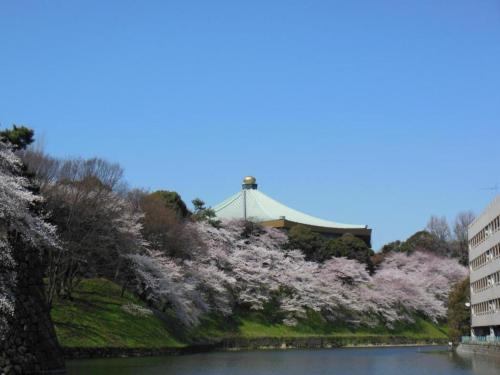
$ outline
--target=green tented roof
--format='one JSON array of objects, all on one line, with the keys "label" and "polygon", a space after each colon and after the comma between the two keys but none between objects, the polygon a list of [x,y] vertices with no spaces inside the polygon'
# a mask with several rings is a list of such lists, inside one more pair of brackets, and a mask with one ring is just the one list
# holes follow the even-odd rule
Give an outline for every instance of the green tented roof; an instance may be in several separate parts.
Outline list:
[{"label": "green tented roof", "polygon": [[223,219],[244,219],[246,210],[246,219],[259,222],[283,219],[307,225],[322,227],[346,229],[360,229],[369,228],[365,225],[358,225],[341,223],[320,219],[293,209],[273,199],[256,189],[243,189],[219,204],[213,207],[218,218]]}]

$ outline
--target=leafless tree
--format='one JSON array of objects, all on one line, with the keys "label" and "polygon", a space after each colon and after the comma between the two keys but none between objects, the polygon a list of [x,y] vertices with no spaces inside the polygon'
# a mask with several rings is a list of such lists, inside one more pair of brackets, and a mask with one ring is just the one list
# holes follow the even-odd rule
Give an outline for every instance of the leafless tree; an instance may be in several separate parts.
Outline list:
[{"label": "leafless tree", "polygon": [[59,171],[61,165],[61,161],[50,156],[44,153],[43,149],[39,148],[31,148],[21,152],[20,155],[29,172],[35,177],[39,185],[43,186],[43,185],[52,183],[58,180]]},{"label": "leafless tree", "polygon": [[454,236],[457,256],[458,256],[462,264],[466,264],[468,261],[468,228],[470,224],[474,221],[475,217],[474,213],[471,211],[464,211],[457,214],[454,224],[453,229]]},{"label": "leafless tree", "polygon": [[188,224],[188,220],[180,218],[174,210],[166,206],[165,202],[158,196],[154,194],[149,194],[143,196],[140,202],[140,208],[144,214],[143,227],[143,234],[153,248],[165,254],[175,258],[184,259],[193,259],[203,251],[203,245],[194,226]]},{"label": "leafless tree", "polygon": [[126,185],[123,179],[123,170],[119,164],[115,163],[111,163],[105,160],[98,158],[85,159],[79,158],[57,159],[46,154],[41,147],[35,147],[22,152],[21,157],[29,172],[33,174],[42,187],[56,182],[63,183],[68,183],[94,180],[114,191],[121,192]]},{"label": "leafless tree", "polygon": [[451,234],[449,226],[445,216],[440,217],[432,215],[427,223],[426,230],[435,236],[442,241],[445,242],[449,241],[451,238]]},{"label": "leafless tree", "polygon": [[137,204],[129,200],[129,196],[124,192],[123,171],[120,166],[101,159],[71,159],[59,160],[46,155],[42,150],[28,150],[22,156],[29,170],[37,179],[49,213],[51,222],[57,226],[62,245],[62,250],[51,250],[47,257],[47,298],[50,305],[54,296],[62,294],[70,298],[74,288],[82,277],[105,277],[120,282],[124,282],[124,269],[129,255],[139,251],[147,245],[142,235],[142,215]]}]

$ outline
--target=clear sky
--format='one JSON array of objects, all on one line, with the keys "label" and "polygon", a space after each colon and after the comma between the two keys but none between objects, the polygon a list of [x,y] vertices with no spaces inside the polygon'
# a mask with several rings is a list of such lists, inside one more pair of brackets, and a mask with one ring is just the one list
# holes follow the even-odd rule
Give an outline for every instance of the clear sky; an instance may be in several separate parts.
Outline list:
[{"label": "clear sky", "polygon": [[374,229],[373,242],[376,249],[388,241],[403,239],[424,226],[430,214],[446,215],[451,220],[459,210],[471,209],[479,213],[494,196],[494,191],[484,189],[500,182],[500,0],[258,1],[41,1],[5,0],[0,2],[0,122],[3,127],[16,123],[32,127],[45,138],[46,150],[56,156],[98,156],[121,163],[131,186],[177,190],[187,202],[198,196],[212,206],[239,189],[243,175],[256,175],[261,190],[288,205],[314,215],[341,222],[367,224]]}]

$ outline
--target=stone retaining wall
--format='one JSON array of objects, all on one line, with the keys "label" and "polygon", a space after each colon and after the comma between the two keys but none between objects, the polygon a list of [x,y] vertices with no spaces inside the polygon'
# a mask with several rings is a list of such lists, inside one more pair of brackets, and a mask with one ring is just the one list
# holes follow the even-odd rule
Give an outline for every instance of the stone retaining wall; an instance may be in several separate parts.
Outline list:
[{"label": "stone retaining wall", "polygon": [[418,340],[396,336],[392,337],[368,336],[363,337],[309,337],[275,338],[255,338],[249,339],[241,338],[225,339],[219,344],[219,348],[223,350],[285,349],[309,349],[332,348],[355,346],[392,346],[415,345],[442,345],[447,343],[447,339],[426,339]]},{"label": "stone retaining wall", "polygon": [[43,267],[37,250],[23,247],[22,243],[16,243],[17,248],[13,255],[16,263],[16,272],[17,276],[15,293],[16,299],[14,317],[9,320],[6,340],[0,343],[0,374],[53,374],[65,372],[64,358],[58,344],[54,329],[45,300],[43,280]]},{"label": "stone retaining wall", "polygon": [[64,357],[67,359],[79,359],[102,358],[136,357],[165,356],[173,356],[212,351],[217,349],[217,346],[213,345],[200,345],[198,346],[192,346],[177,348],[122,348],[118,347],[100,348],[80,348],[76,347],[70,348],[63,348]]}]

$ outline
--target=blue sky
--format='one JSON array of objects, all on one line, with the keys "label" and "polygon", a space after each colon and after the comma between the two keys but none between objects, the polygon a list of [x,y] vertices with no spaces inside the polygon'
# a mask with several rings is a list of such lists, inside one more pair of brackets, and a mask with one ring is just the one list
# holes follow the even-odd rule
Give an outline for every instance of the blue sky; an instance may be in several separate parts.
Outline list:
[{"label": "blue sky", "polygon": [[453,218],[458,211],[468,208],[480,213],[495,192],[481,189],[500,183],[500,0],[339,1],[28,1],[18,0],[0,2],[0,121],[2,128],[15,123],[31,126],[44,138],[47,151],[57,156],[98,156],[121,163],[131,186],[177,190],[187,202],[199,196],[212,206],[239,189],[243,175],[256,175],[262,191],[292,207],[323,218],[350,223],[366,223],[374,229],[373,242],[376,250],[385,242],[405,238],[424,226],[431,213]]}]

